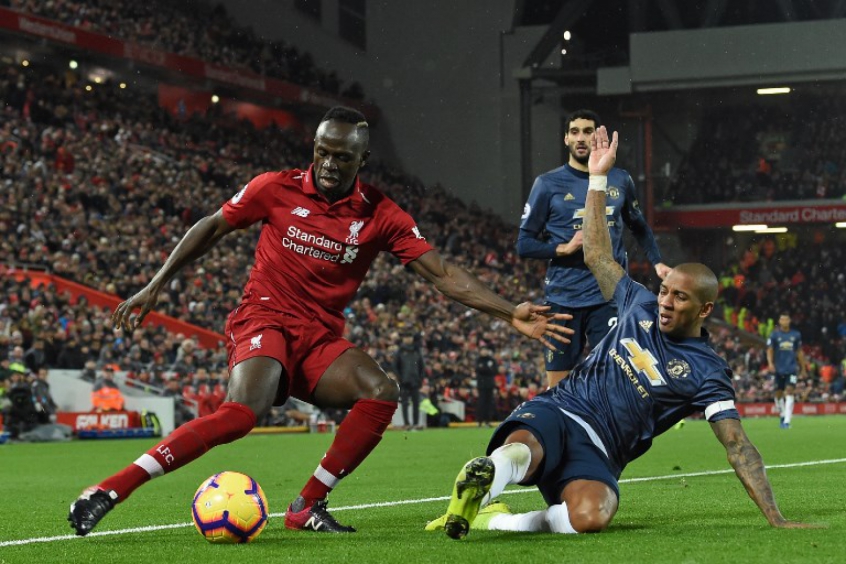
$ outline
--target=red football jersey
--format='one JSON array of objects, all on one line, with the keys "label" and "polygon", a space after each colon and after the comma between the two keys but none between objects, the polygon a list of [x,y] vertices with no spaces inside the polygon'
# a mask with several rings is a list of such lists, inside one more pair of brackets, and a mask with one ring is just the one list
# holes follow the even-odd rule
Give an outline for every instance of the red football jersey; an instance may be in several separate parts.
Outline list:
[{"label": "red football jersey", "polygon": [[[414,220],[394,202],[372,186],[356,181],[350,195],[332,204],[325,200],[315,187],[311,167],[307,171],[293,170],[265,173],[254,178],[222,207],[225,220],[235,228],[245,228],[261,220],[263,226],[255,252],[255,263],[241,301],[261,304],[272,309],[308,318],[319,316],[340,331],[343,324],[343,310],[354,297],[370,266],[380,251],[389,251],[406,264],[433,249],[420,233]],[[337,325],[323,316],[324,312],[335,318]]]}]

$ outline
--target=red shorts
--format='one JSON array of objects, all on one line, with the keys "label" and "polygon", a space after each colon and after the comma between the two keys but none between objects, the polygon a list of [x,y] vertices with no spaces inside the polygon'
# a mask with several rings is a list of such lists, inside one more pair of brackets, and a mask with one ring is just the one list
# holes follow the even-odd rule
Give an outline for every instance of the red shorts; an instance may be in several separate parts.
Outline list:
[{"label": "red shorts", "polygon": [[343,352],[355,346],[315,318],[304,319],[269,309],[257,304],[242,304],[229,314],[225,328],[227,342],[228,362],[230,371],[239,363],[254,357],[263,356],[276,359],[282,364],[283,370],[280,392],[284,391],[282,386],[287,385],[287,393],[278,393],[275,404],[280,405],[289,395],[307,402],[312,400],[312,393],[319,380],[328,368]]}]

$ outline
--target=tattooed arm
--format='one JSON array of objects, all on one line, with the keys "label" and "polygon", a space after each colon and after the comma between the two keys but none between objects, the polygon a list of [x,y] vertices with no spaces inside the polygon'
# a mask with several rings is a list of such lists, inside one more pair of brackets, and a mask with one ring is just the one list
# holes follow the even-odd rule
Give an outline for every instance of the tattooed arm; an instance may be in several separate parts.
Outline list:
[{"label": "tattooed arm", "polygon": [[617,285],[625,274],[624,269],[614,260],[610,235],[607,225],[606,212],[606,194],[604,188],[607,182],[607,175],[615,161],[618,142],[617,132],[613,133],[613,140],[609,141],[607,131],[604,126],[599,126],[591,142],[591,153],[589,159],[590,185],[596,184],[600,189],[589,189],[586,200],[586,208],[583,226],[583,249],[585,263],[594,275],[604,298],[609,301],[613,296]]},{"label": "tattooed arm", "polygon": [[749,495],[756,504],[772,526],[782,528],[806,528],[815,526],[785,519],[777,506],[771,486],[767,477],[762,457],[756,448],[750,441],[738,419],[724,419],[711,424],[712,429],[718,439],[726,449],[728,460]]}]

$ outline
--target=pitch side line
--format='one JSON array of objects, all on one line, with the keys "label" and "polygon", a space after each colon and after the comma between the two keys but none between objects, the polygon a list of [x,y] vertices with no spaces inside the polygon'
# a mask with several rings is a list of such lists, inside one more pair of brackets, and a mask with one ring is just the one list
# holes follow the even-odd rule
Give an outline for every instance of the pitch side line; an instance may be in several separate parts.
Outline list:
[{"label": "pitch side line", "polygon": [[[339,507],[333,507],[332,512],[426,503],[450,500],[449,496],[434,497],[386,502],[379,502]],[[733,469],[718,470],[684,473],[679,473],[668,475],[624,479],[620,480],[621,484],[718,475],[734,473]],[[95,537],[159,531],[193,526],[192,522],[185,523],[164,525],[154,525],[116,530],[91,532],[87,537]],[[71,534],[47,537],[38,537],[26,539],[6,541],[0,541],[0,547],[14,546],[70,540],[83,538]],[[846,458],[840,458],[806,462],[768,465],[766,469],[794,468],[841,463],[846,462]],[[524,488],[505,491],[504,495],[534,492],[537,488]],[[270,513],[269,517],[284,517],[284,512]]]}]

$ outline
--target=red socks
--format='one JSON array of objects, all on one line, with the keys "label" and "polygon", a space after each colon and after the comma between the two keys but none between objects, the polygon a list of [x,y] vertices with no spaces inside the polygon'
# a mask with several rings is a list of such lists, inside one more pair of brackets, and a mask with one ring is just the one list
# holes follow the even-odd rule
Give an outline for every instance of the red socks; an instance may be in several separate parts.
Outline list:
[{"label": "red socks", "polygon": [[324,499],[343,477],[352,473],[379,443],[385,430],[390,423],[397,408],[397,402],[367,399],[357,401],[338,429],[334,441],[300,494],[306,500],[305,507],[310,507],[315,501]]},{"label": "red socks", "polygon": [[143,455],[128,467],[100,483],[99,488],[114,490],[118,495],[118,502],[124,501],[137,488],[152,478],[173,471],[198,458],[213,447],[231,442],[245,436],[255,426],[256,418],[252,410],[242,404],[228,402],[222,404],[215,413],[189,422],[176,429],[160,443]]},{"label": "red socks", "polygon": [[[252,411],[242,404],[227,401],[215,413],[184,424],[126,468],[97,485],[101,488],[116,491],[119,503],[126,500],[137,488],[151,479],[175,470],[198,458],[213,447],[231,442],[245,436],[255,426],[256,418]],[[331,446],[300,494],[306,501],[306,507],[310,507],[316,500],[324,499],[343,477],[353,472],[379,443],[397,408],[397,402],[367,399],[357,401],[338,430]]]}]

